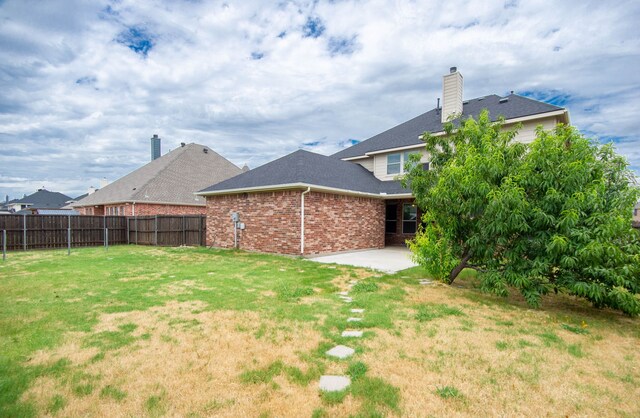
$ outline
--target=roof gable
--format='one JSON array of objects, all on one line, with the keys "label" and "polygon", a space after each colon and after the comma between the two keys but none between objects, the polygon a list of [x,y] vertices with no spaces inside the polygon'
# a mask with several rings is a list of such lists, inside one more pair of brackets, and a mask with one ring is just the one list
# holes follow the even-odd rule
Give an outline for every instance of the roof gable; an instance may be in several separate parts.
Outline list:
[{"label": "roof gable", "polygon": [[383,182],[373,176],[373,174],[358,164],[348,162],[303,150],[299,150],[242,174],[204,189],[199,193],[218,192],[228,190],[269,188],[281,185],[302,184],[314,185],[320,187],[372,194],[389,193],[387,194],[408,193],[409,191],[401,187],[397,181],[389,182]]},{"label": "roof gable", "polygon": [[[425,132],[436,133],[444,130],[439,109],[433,109],[412,119],[350,147],[336,153],[331,156],[341,159],[362,156],[370,152],[421,144],[420,136]],[[463,102],[462,121],[471,117],[477,118],[484,109],[488,110],[492,120],[496,120],[501,116],[507,119],[519,118],[563,110],[562,108],[514,94],[502,98],[496,95],[491,95],[473,99]]]},{"label": "roof gable", "polygon": [[53,192],[43,189],[41,189],[34,193],[21,199],[10,202],[7,204],[31,204],[30,208],[50,208],[55,209],[60,208],[66,204],[70,197],[58,192]]}]

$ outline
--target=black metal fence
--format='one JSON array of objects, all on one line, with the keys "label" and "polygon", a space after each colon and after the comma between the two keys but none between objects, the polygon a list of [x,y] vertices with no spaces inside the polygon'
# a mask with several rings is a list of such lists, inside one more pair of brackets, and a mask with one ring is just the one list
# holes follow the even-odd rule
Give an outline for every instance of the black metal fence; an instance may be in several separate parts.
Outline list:
[{"label": "black metal fence", "polygon": [[19,250],[80,247],[123,244],[132,244],[166,246],[199,246],[205,244],[206,228],[206,217],[202,215],[167,215],[132,217],[118,216],[79,216],[57,215],[0,215],[0,237],[3,241],[2,246],[8,250]]}]

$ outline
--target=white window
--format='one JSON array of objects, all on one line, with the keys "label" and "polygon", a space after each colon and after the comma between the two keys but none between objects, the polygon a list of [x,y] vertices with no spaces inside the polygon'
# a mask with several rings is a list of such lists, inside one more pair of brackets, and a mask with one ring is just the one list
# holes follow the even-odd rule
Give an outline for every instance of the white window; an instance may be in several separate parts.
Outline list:
[{"label": "white window", "polygon": [[419,152],[411,151],[406,151],[402,153],[396,153],[387,155],[387,174],[402,174],[406,172],[405,168],[405,164],[409,161],[409,155],[416,154],[420,154]]}]

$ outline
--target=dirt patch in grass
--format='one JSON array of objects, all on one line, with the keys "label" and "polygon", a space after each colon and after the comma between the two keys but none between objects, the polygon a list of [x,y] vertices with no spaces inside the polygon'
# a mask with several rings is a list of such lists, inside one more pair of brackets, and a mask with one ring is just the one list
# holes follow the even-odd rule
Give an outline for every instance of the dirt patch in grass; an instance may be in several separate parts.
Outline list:
[{"label": "dirt patch in grass", "polygon": [[[407,301],[415,307],[424,306],[445,312],[447,307],[460,311],[462,315],[434,315],[421,323],[417,307],[412,320],[396,321],[394,330],[376,330],[376,338],[366,340],[362,360],[370,368],[369,375],[381,377],[400,389],[402,415],[421,416],[427,411],[434,416],[490,416],[499,411],[500,415],[517,416],[565,415],[634,416],[640,412],[637,402],[640,391],[640,370],[636,356],[638,340],[632,336],[626,336],[605,330],[584,334],[575,333],[562,327],[553,314],[543,310],[513,310],[504,306],[472,303],[459,296],[459,289],[421,287],[408,290]],[[444,387],[457,396],[442,396]]]},{"label": "dirt patch in grass", "polygon": [[[87,347],[81,342],[92,336],[81,333],[69,334],[66,344],[50,352],[41,351],[37,355],[37,362],[48,363],[63,357],[69,358],[78,371],[91,378],[87,382],[67,377],[37,379],[29,390],[23,394],[23,400],[32,400],[40,411],[45,411],[54,395],[63,397],[65,401],[59,412],[62,416],[97,415],[141,416],[152,414],[150,409],[171,416],[184,416],[191,413],[203,416],[258,416],[265,413],[275,416],[311,416],[314,409],[324,407],[334,415],[348,415],[358,411],[358,402],[353,400],[328,408],[322,405],[316,381],[303,386],[281,375],[266,383],[250,384],[241,381],[240,376],[244,371],[262,368],[279,361],[288,366],[299,368],[304,373],[311,366],[300,358],[317,348],[322,336],[308,323],[284,321],[277,322],[263,321],[256,312],[220,311],[203,311],[207,304],[197,302],[174,302],[147,310],[102,315],[93,335],[128,328],[136,341],[96,357],[96,347]],[[118,398],[108,397],[109,393],[118,393]]]},{"label": "dirt patch in grass", "polygon": [[201,290],[209,290],[209,288],[205,286],[199,285],[196,281],[192,280],[178,280],[171,283],[164,285],[158,290],[157,294],[161,296],[173,296],[187,294],[192,294],[192,289]]}]

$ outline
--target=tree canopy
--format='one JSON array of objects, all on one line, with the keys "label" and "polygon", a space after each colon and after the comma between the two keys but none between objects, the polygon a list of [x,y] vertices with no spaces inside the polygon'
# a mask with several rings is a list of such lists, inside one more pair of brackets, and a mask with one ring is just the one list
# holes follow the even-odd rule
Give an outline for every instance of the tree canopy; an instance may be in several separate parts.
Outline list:
[{"label": "tree canopy", "polygon": [[430,169],[426,171],[418,164],[407,164],[408,173],[402,181],[412,189],[418,205],[423,211],[423,224],[410,245],[416,260],[436,278],[452,283],[463,268],[471,267],[480,270],[483,289],[505,296],[510,288],[518,289],[531,306],[539,306],[542,296],[554,290],[585,298],[598,307],[611,307],[632,315],[640,315],[640,240],[638,232],[631,227],[632,208],[638,198],[638,190],[631,185],[632,174],[625,159],[615,153],[612,145],[602,145],[583,136],[574,127],[559,125],[549,133],[538,127],[535,140],[530,144],[516,142],[517,129],[504,130],[502,121],[491,122],[487,112],[483,112],[477,120],[469,119],[455,127],[452,122],[445,125],[445,135],[424,134],[425,147],[431,158]]}]

